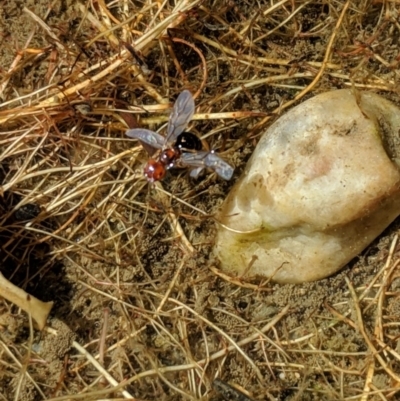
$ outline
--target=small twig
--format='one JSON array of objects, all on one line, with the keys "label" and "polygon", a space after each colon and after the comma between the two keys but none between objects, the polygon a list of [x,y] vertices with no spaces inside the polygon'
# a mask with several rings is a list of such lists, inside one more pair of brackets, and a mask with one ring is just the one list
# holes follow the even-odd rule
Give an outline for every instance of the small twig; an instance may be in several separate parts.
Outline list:
[{"label": "small twig", "polygon": [[[117,391],[138,380],[145,377],[157,375],[164,373],[189,370],[198,368],[202,365],[205,365],[211,361],[222,357],[226,355],[230,352],[251,342],[257,339],[261,333],[265,333],[272,329],[277,323],[280,320],[286,315],[289,310],[289,306],[287,306],[257,332],[238,342],[228,346],[222,350],[215,353],[207,358],[197,362],[183,365],[164,367],[160,367],[146,371],[129,378],[126,382],[118,384],[102,367],[91,354],[90,354],[81,346],[77,343],[73,341],[73,346],[89,360],[96,368],[99,372],[103,374],[114,388],[100,391],[96,391],[96,395],[107,394],[112,391]],[[109,348],[109,351],[121,346],[122,343],[136,336],[146,328],[146,326],[137,331],[127,338],[117,344],[115,344]],[[196,313],[185,305],[174,299],[169,298],[168,301],[182,305],[196,315]],[[80,399],[86,395],[80,395],[72,396],[72,399]],[[272,364],[272,366],[287,366],[284,364]],[[160,294],[153,294],[158,297]],[[206,320],[209,325],[211,323]]]},{"label": "small twig", "polygon": [[[172,42],[182,43],[188,46],[194,50],[199,56],[202,62],[203,68],[202,67],[203,73],[203,79],[201,83],[199,88],[193,96],[195,100],[201,93],[205,86],[207,82],[208,76],[207,63],[205,58],[202,52],[194,45],[187,41],[180,38],[171,38]],[[180,65],[176,59],[174,59],[176,65]]]},{"label": "small twig", "polygon": [[[113,387],[118,387],[114,389],[112,388],[106,391],[106,393],[113,391],[118,391],[116,390],[125,386],[125,383],[118,383],[101,365],[85,348],[75,341],[73,341],[72,346],[79,352],[86,357],[87,360],[102,374]],[[126,399],[130,399],[133,401],[138,400],[130,394],[127,390],[121,390],[121,392]],[[82,394],[83,397],[87,397],[87,395]]]},{"label": "small twig", "polygon": [[104,357],[106,344],[106,339],[108,328],[108,321],[110,310],[106,307],[103,312],[104,319],[103,324],[103,326],[99,342],[99,362],[103,367],[104,365]]},{"label": "small twig", "polygon": [[188,258],[184,257],[175,273],[173,279],[172,279],[164,296],[156,310],[153,316],[154,319],[159,313],[162,309],[165,303],[168,299],[171,292],[175,285],[178,278],[181,274],[181,272]]},{"label": "small twig", "polygon": [[158,191],[160,199],[164,206],[168,210],[167,215],[173,232],[176,233],[183,245],[185,250],[189,255],[194,253],[195,250],[190,242],[187,238],[175,214],[169,207],[167,204],[168,203],[168,199],[165,191],[163,191],[162,185],[160,182],[156,182],[155,187]]},{"label": "small twig", "polygon": [[[295,103],[303,97],[310,91],[311,91],[321,78],[327,67],[329,59],[331,55],[333,45],[340,27],[342,23],[347,10],[351,3],[351,1],[347,0],[343,7],[335,27],[326,48],[325,53],[324,59],[320,68],[318,72],[311,83],[299,93],[291,100],[282,105],[273,111],[276,113],[281,111],[289,107]],[[268,120],[269,122],[270,117],[267,117],[253,127],[253,131],[255,131],[262,127]]]},{"label": "small twig", "polygon": [[36,298],[30,295],[20,288],[16,286],[7,280],[0,271],[0,296],[15,304],[16,305],[32,316],[38,327],[40,331],[45,327],[47,319],[53,305],[53,302],[43,302]]},{"label": "small twig", "polygon": [[[7,72],[6,77],[6,78],[2,83],[0,86],[0,97],[3,97],[3,94],[10,80],[12,74],[17,67],[22,58],[23,54],[23,50],[19,50],[16,56]],[[26,49],[33,38],[34,34],[34,30],[29,36],[25,44],[24,50],[25,49]]]},{"label": "small twig", "polygon": [[68,51],[57,36],[45,22],[30,10],[26,7],[24,7],[23,10],[28,15],[43,28],[46,33],[52,38],[57,46],[58,47],[62,50],[66,52]]},{"label": "small twig", "polygon": [[[8,345],[0,339],[0,345],[3,349],[6,354],[16,365],[19,369],[21,372],[23,369],[23,365],[16,357],[11,351]],[[37,383],[35,379],[31,376],[29,372],[25,371],[25,375],[28,380],[32,383],[38,393],[39,393],[43,400],[47,399],[46,398],[45,394],[43,392],[40,387]]]},{"label": "small twig", "polygon": [[210,266],[209,269],[216,275],[222,279],[234,285],[256,291],[264,292],[271,292],[273,291],[271,287],[264,287],[265,283],[261,283],[257,285],[256,284],[252,284],[243,280],[239,278],[232,277],[224,273],[220,270],[213,266]]},{"label": "small twig", "polygon": [[400,258],[390,267],[394,252],[397,245],[398,239],[398,234],[396,234],[392,241],[386,263],[384,272],[383,272],[381,284],[378,293],[377,314],[375,324],[374,335],[382,341],[384,341],[382,314],[385,299],[385,295],[387,291],[390,277],[394,270],[400,263]]},{"label": "small twig", "polygon": [[391,378],[395,380],[398,383],[400,383],[400,377],[396,374],[389,368],[384,360],[380,355],[378,351],[374,346],[365,330],[363,320],[362,314],[357,295],[353,286],[351,282],[347,276],[345,279],[354,303],[354,307],[356,311],[358,328],[365,341],[369,348],[370,352],[373,357],[377,359],[381,366]]}]

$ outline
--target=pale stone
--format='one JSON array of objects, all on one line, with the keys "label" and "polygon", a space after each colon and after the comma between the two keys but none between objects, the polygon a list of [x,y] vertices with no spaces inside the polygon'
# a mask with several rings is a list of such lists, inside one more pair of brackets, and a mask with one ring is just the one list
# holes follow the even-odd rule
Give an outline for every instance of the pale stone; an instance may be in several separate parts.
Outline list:
[{"label": "pale stone", "polygon": [[223,270],[234,276],[246,278],[257,276],[270,277],[280,283],[297,283],[324,278],[336,272],[358,254],[396,218],[400,211],[400,173],[396,162],[399,158],[400,110],[389,101],[373,93],[361,93],[350,90],[339,90],[321,94],[304,102],[281,117],[263,134],[241,178],[231,191],[221,209],[215,251]]}]

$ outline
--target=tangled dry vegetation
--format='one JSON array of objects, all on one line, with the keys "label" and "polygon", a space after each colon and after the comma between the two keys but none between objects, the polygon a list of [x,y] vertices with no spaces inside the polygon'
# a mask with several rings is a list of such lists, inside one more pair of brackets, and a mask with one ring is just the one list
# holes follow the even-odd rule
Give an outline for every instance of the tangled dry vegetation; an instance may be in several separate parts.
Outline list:
[{"label": "tangled dry vegetation", "polygon": [[[279,286],[272,283],[247,283],[220,275],[211,254],[215,211],[242,169],[262,130],[292,105],[319,92],[342,87],[377,91],[398,103],[400,8],[398,0],[361,0],[199,1],[101,1],[95,2],[46,2],[5,2],[2,8],[0,174],[0,270],[9,280],[43,301],[55,301],[47,326],[40,334],[24,312],[5,300],[0,300],[0,400],[99,400],[103,399],[168,400],[389,400],[398,397],[400,386],[400,300],[399,249],[395,224],[352,265],[333,278],[299,286]],[[233,182],[223,182],[210,172],[194,182],[184,170],[172,171],[161,185],[148,186],[140,171],[147,156],[139,144],[123,135],[127,127],[142,126],[157,130],[167,119],[171,103],[183,89],[190,89],[196,98],[196,114],[190,128],[237,167]]]}]

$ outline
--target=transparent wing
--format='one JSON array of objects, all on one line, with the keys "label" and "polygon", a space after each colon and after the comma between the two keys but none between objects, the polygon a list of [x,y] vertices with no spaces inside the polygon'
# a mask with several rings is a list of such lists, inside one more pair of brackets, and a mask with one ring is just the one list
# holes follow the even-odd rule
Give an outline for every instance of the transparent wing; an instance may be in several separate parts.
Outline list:
[{"label": "transparent wing", "polygon": [[165,138],[161,135],[157,133],[147,129],[143,129],[139,128],[141,129],[131,129],[127,130],[125,134],[129,137],[132,138],[137,139],[149,145],[154,148],[159,149],[161,149],[165,143]]},{"label": "transparent wing", "polygon": [[195,178],[195,179],[198,178],[198,177],[202,171],[203,171],[204,167],[199,167],[192,169],[190,172],[190,177]]},{"label": "transparent wing", "polygon": [[182,133],[193,116],[195,111],[195,106],[193,98],[191,92],[186,90],[181,92],[176,101],[174,105],[171,113],[169,119],[166,138],[166,143],[173,143],[180,133]]},{"label": "transparent wing", "polygon": [[222,178],[226,180],[230,180],[233,174],[234,170],[232,166],[231,166],[221,158],[217,154],[212,151],[211,152],[199,151],[201,152],[189,153],[182,153],[180,159],[182,163],[189,167],[193,167],[194,175],[195,177],[200,173],[203,168],[207,167],[213,170]]},{"label": "transparent wing", "polygon": [[222,159],[216,154],[212,152],[210,152],[205,158],[205,165],[209,168],[213,169],[220,177],[226,180],[230,180],[232,177],[234,170],[234,168]]}]

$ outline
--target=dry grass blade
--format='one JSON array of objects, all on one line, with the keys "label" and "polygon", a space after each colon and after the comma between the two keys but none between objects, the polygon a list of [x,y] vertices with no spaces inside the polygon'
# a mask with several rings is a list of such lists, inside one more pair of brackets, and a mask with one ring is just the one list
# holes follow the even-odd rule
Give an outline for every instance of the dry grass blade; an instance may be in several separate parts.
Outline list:
[{"label": "dry grass blade", "polygon": [[[0,96],[0,240],[1,276],[46,303],[54,302],[48,325],[41,333],[26,330],[30,321],[17,302],[0,301],[0,399],[77,400],[103,399],[172,400],[220,399],[213,386],[216,379],[252,399],[355,400],[395,399],[399,392],[400,293],[398,222],[346,271],[322,282],[282,287],[269,281],[245,282],[239,277],[229,277],[217,269],[212,250],[218,207],[242,170],[258,140],[260,130],[295,103],[317,93],[343,87],[378,91],[397,102],[399,74],[398,4],[394,2],[290,0],[249,2],[224,0],[101,2],[32,2],[24,8],[15,7],[15,2],[4,2],[0,18],[2,33]],[[148,158],[140,143],[125,136],[126,128],[145,127],[164,133],[174,99],[186,88],[195,96],[195,115],[187,128],[237,169],[233,179],[225,183],[209,170],[194,181],[184,169],[170,169],[162,185],[149,185],[143,177],[143,166]]]},{"label": "dry grass blade", "polygon": [[14,285],[4,278],[0,271],[0,296],[8,301],[13,303],[30,315],[31,315],[40,330],[41,330],[45,327],[47,320],[49,314],[53,305],[53,302],[43,302],[36,298],[28,294],[24,291],[18,287]]}]

